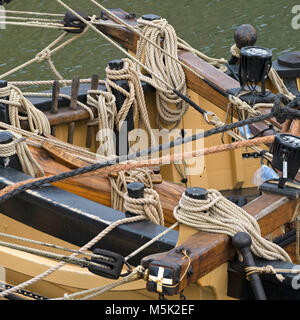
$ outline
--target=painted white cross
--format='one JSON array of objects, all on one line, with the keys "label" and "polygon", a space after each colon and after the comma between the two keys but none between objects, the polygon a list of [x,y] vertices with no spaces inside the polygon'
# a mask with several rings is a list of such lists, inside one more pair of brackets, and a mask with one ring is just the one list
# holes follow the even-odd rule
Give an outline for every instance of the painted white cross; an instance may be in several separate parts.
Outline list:
[{"label": "painted white cross", "polygon": [[162,293],[163,289],[163,285],[172,285],[173,282],[172,279],[170,279],[164,278],[164,272],[165,268],[161,267],[159,267],[159,269],[157,277],[155,276],[149,275],[149,279],[157,284],[157,292]]}]

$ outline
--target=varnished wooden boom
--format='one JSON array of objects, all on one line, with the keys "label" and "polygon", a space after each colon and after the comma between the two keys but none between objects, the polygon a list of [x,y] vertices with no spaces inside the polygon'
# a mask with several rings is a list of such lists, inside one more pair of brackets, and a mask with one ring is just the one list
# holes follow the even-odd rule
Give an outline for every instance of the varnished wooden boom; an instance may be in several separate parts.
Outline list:
[{"label": "varnished wooden boom", "polygon": [[[203,232],[197,232],[180,246],[190,250],[191,254],[193,273],[185,278],[180,284],[180,288],[183,289],[190,283],[195,281],[229,260],[233,257],[234,251],[231,245],[231,241],[228,236]],[[289,222],[294,214],[296,206],[296,201],[285,197],[276,195],[264,194],[245,206],[244,209],[258,220],[261,230],[263,236],[270,234],[281,226]],[[94,177],[78,177],[58,182],[55,185],[63,189],[105,205],[110,206],[110,185],[106,175],[98,175]],[[155,185],[155,189],[159,192],[163,208],[167,225],[174,223],[173,211],[185,189],[181,186],[173,183],[164,182],[161,184]],[[53,174],[57,174],[68,171],[70,166],[70,162],[74,162],[70,167],[79,167],[80,163],[75,158],[65,157],[69,163],[62,164],[50,157],[46,151],[36,147],[31,147],[31,151],[45,171],[47,175]],[[185,273],[188,261],[179,254],[174,250],[159,255],[159,261],[166,264],[173,263],[177,264],[182,275]],[[147,266],[152,261],[158,259],[158,256],[150,256],[145,258],[143,263]],[[56,156],[62,158],[62,152]]]}]

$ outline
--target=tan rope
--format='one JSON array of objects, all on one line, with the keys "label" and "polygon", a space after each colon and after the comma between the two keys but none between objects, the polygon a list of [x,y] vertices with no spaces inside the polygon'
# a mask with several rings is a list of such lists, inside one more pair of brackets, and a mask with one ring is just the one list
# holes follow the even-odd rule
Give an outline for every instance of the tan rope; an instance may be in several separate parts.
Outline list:
[{"label": "tan rope", "polygon": [[[98,118],[93,121],[89,121],[88,125],[98,124],[98,128],[97,139],[100,143],[105,141],[106,147],[105,151],[101,146],[97,149],[97,153],[105,156],[112,156],[116,154],[114,139],[113,133],[116,113],[116,101],[115,96],[108,92],[103,91],[99,90],[89,90],[87,96],[87,104],[96,108],[98,113]],[[97,99],[94,98],[96,95]]]},{"label": "tan rope", "polygon": [[144,191],[144,198],[138,199],[130,198],[126,192],[124,195],[124,209],[129,212],[135,214],[145,216],[147,220],[155,224],[164,226],[164,217],[158,193],[155,190],[146,188]]},{"label": "tan rope", "polygon": [[66,15],[64,14],[45,13],[38,12],[24,11],[9,10],[5,10],[6,13],[12,13],[32,15],[48,16],[59,17],[63,17]]},{"label": "tan rope", "polygon": [[284,94],[289,100],[293,100],[295,97],[287,88],[282,80],[275,69],[272,67],[268,75],[270,80],[275,87],[279,93]]},{"label": "tan rope", "polygon": [[[149,68],[161,79],[164,79],[173,88],[186,95],[187,90],[185,74],[182,67],[159,50],[154,47],[147,41],[141,38],[138,43],[136,57],[139,61],[143,62]],[[162,128],[161,120],[167,124],[174,124],[176,127],[187,110],[188,106],[186,102],[179,98],[174,92],[164,85],[161,81],[143,76],[141,76],[141,79],[153,85],[156,89],[156,103],[159,116],[158,121],[158,125]],[[141,32],[145,37],[158,45],[161,45],[161,39],[165,38],[162,45],[164,50],[168,52],[178,60],[178,43],[176,33],[173,27],[164,19],[152,21],[147,21],[143,19],[138,19],[138,21]],[[175,107],[169,106],[171,104],[177,105]]]},{"label": "tan rope", "polygon": [[262,267],[249,267],[245,268],[247,280],[253,273],[258,273],[263,274],[261,273],[271,274],[275,275],[277,279],[281,282],[285,279],[283,275],[278,273],[285,273],[296,274],[300,274],[300,270],[294,269],[290,269],[274,268],[273,266],[269,265]]},{"label": "tan rope", "polygon": [[54,65],[53,61],[51,60],[51,56],[59,50],[63,48],[71,43],[80,37],[87,32],[88,28],[86,28],[82,33],[74,35],[69,39],[60,44],[59,44],[67,34],[69,33],[65,32],[56,39],[40,52],[32,59],[28,61],[1,75],[0,74],[0,79],[2,79],[6,78],[10,75],[36,62],[40,63],[45,60],[47,61],[50,68],[50,69],[53,73],[59,80],[63,80],[63,78],[57,70]]},{"label": "tan rope", "polygon": [[153,185],[151,177],[151,174],[153,174],[153,171],[147,168],[138,168],[134,170],[118,171],[118,176],[115,178],[109,177],[111,185],[111,207],[115,209],[123,212],[125,211],[124,204],[124,197],[127,192],[127,184],[134,182],[139,182],[143,183],[146,188],[152,189]]},{"label": "tan rope", "polygon": [[0,155],[2,158],[9,157],[15,154],[17,154],[19,160],[22,168],[23,172],[31,176],[36,177],[43,176],[44,172],[39,163],[35,160],[30,151],[25,141],[25,139],[13,132],[11,132],[13,136],[13,141],[7,144],[0,144]]},{"label": "tan rope", "polygon": [[237,233],[242,231],[248,233],[252,239],[252,244],[251,249],[255,255],[268,260],[279,260],[291,262],[289,255],[282,248],[271,242],[263,238],[261,234],[259,225],[254,217],[253,217],[244,210],[222,196],[221,193],[215,190],[208,190],[208,196],[207,200],[200,200],[192,199],[183,194],[178,206],[174,210],[174,216],[179,222],[202,231],[224,234],[232,237]]},{"label": "tan rope", "polygon": [[[37,109],[29,100],[25,98],[21,90],[14,86],[8,86],[0,89],[0,98],[3,98],[8,96],[10,100],[1,99],[0,102],[8,105],[9,117],[11,125],[16,127],[21,128],[20,120],[28,120],[29,127],[32,133],[42,135],[40,134],[49,135],[51,131],[50,125],[48,120],[44,113]],[[26,115],[26,117],[20,115],[20,113]]]},{"label": "tan rope", "polygon": [[183,49],[187,51],[189,51],[193,53],[211,65],[215,67],[221,71],[222,72],[226,72],[227,70],[226,63],[227,65],[227,60],[223,58],[217,59],[219,58],[213,58],[208,56],[196,49],[195,49],[182,39],[178,37],[177,36],[178,42],[178,48]]},{"label": "tan rope", "polygon": [[[119,131],[130,109],[133,108],[134,115],[134,119],[140,119],[141,121],[138,120],[140,126],[140,122],[142,122],[152,142],[155,143],[155,138],[152,131],[145,101],[144,96],[143,90],[141,84],[138,74],[135,70],[133,62],[128,58],[123,59],[124,65],[123,69],[119,70],[111,70],[108,66],[106,69],[106,74],[107,78],[106,82],[108,90],[111,94],[111,87],[122,93],[126,98],[121,108],[115,118],[115,124],[118,130]],[[113,80],[127,80],[129,87],[129,92],[128,92],[116,84]]]}]

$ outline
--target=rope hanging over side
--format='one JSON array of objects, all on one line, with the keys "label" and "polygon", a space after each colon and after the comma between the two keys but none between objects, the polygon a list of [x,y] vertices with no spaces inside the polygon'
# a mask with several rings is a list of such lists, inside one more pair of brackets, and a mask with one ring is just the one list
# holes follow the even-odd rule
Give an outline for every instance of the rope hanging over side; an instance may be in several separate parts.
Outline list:
[{"label": "rope hanging over side", "polygon": [[13,136],[13,141],[7,144],[0,144],[0,156],[6,158],[4,157],[9,157],[15,154],[18,156],[23,172],[30,176],[37,177],[44,176],[44,171],[32,155],[23,137],[13,132],[11,132]]},{"label": "rope hanging over side", "polygon": [[[142,37],[138,43],[136,56],[139,61],[144,61],[144,65],[152,70],[157,76],[165,81],[182,94],[186,95],[187,90],[185,74],[182,67],[175,61],[152,45]],[[186,112],[188,108],[187,103],[181,99],[162,82],[157,79],[146,77],[141,74],[141,79],[148,82],[156,88],[156,100],[159,117],[157,121],[159,126],[162,127],[161,120],[167,124],[177,127],[182,117]],[[164,19],[156,20],[151,22],[139,18],[138,22],[142,35],[161,47],[161,39],[164,38],[163,45],[162,43],[163,49],[178,59],[178,43],[176,33],[173,27]],[[176,105],[176,107],[171,107],[170,104]]]},{"label": "rope hanging over side", "polygon": [[[8,105],[9,117],[11,125],[18,128],[21,128],[20,120],[27,120],[29,125],[30,131],[36,134],[46,136],[51,134],[51,128],[49,122],[47,118],[42,111],[38,110],[29,100],[25,98],[21,90],[15,86],[9,85],[11,86],[5,87],[0,89],[0,98],[4,98],[9,97],[10,100],[0,99],[0,103],[6,104]],[[27,116],[21,116],[20,114],[23,114]]]},{"label": "rope hanging over side", "polygon": [[251,249],[256,256],[269,260],[279,260],[291,262],[291,259],[284,249],[271,242],[270,242],[262,237],[259,225],[255,218],[253,217],[244,210],[222,196],[221,193],[215,190],[208,190],[208,196],[207,200],[200,200],[192,199],[183,194],[178,206],[174,210],[174,216],[179,222],[198,229],[202,231],[223,234],[233,237],[237,233],[242,231],[248,233],[252,238],[253,243]]}]

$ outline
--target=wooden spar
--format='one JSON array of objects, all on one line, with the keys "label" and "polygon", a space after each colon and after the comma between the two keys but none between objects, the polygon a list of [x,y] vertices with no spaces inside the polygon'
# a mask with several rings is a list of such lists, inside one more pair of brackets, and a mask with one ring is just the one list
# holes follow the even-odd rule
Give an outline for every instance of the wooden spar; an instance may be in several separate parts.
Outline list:
[{"label": "wooden spar", "polygon": [[[59,83],[58,81],[54,81],[52,89],[52,100],[51,111],[49,111],[53,114],[57,114],[58,112],[58,102],[60,90]],[[55,136],[56,136],[56,128],[57,127],[53,126],[51,128],[52,135]]]},{"label": "wooden spar", "polygon": [[[93,126],[89,125],[87,127],[87,131],[86,146],[87,148],[91,148],[92,143],[93,131]],[[99,80],[99,76],[96,74],[94,74],[91,79],[91,90],[97,90],[98,88]],[[95,100],[96,99],[96,95],[93,94],[92,96]]]},{"label": "wooden spar", "polygon": [[[234,251],[232,247],[230,238],[224,235],[202,232],[197,232],[187,240],[181,244],[181,247],[189,248],[191,252],[193,274],[181,282],[180,287],[182,290],[189,284],[195,281],[229,260],[233,257]],[[264,194],[245,206],[244,209],[258,220],[261,230],[263,236],[267,236],[283,225],[290,222],[296,207],[296,201],[278,195]],[[94,177],[77,177],[55,183],[55,185],[63,189],[105,205],[110,207],[110,186],[107,175],[99,175]],[[53,159],[53,154],[58,151],[56,146],[52,146],[51,158],[48,153],[51,146],[48,145],[44,150],[36,147],[30,146],[31,151],[45,171],[47,175],[56,174],[68,171],[72,162],[74,167],[80,166],[84,163],[78,161],[75,156],[71,158],[63,155],[64,150],[60,150],[59,158],[65,157],[68,161],[68,165],[59,163]],[[183,187],[173,183],[165,182],[154,186],[159,193],[166,218],[167,225],[174,223],[173,210],[184,191]],[[178,264],[182,276],[186,270],[187,264],[186,259],[182,259],[182,255],[177,254],[175,249],[158,256],[152,256],[146,257],[143,262],[147,266],[153,259],[157,259],[162,263],[173,263]]]},{"label": "wooden spar", "polygon": [[[56,183],[54,185],[60,188],[88,199],[110,207],[111,203],[111,189],[108,175],[100,174],[93,177],[83,177],[79,176],[71,179],[67,179]],[[30,149],[35,159],[37,160],[44,170],[46,175],[56,175],[60,173],[66,172],[71,169],[81,167],[88,164],[88,163],[78,159],[74,155],[73,157],[64,150],[54,145],[45,144],[45,148],[41,149],[30,145]],[[183,187],[174,183],[163,181],[161,184],[156,174],[154,176],[155,182],[159,182],[153,188],[159,193],[165,216],[166,225],[170,225],[174,223],[173,212],[174,207],[178,204],[179,199],[184,191]],[[63,164],[61,159],[65,159]]]},{"label": "wooden spar", "polygon": [[[78,97],[80,82],[79,78],[78,77],[74,77],[72,81],[71,92],[71,99],[69,108],[73,111],[78,109],[77,101]],[[68,143],[73,143],[75,126],[75,122],[70,122],[68,126]]]},{"label": "wooden spar", "polygon": [[[184,68],[188,88],[192,90],[224,111],[227,112],[228,101],[227,92],[240,87],[239,82],[224,73],[220,71],[192,53],[184,50],[178,50],[178,56],[180,61],[195,71],[203,77],[203,79],[198,77],[188,69]],[[97,25],[98,29],[122,45],[127,49],[134,53],[136,52],[139,36],[135,33],[128,29],[110,15],[106,13],[103,16],[108,20],[101,20],[101,24]],[[137,21],[131,17],[128,20],[129,14],[120,9],[109,9],[122,20],[133,27],[137,26]],[[263,114],[267,112],[266,108],[257,108]],[[281,129],[281,125],[272,119],[272,123]]]},{"label": "wooden spar", "polygon": [[[184,276],[179,284],[178,289],[179,293],[189,285],[214,270],[218,267],[232,259],[235,253],[231,243],[231,239],[225,235],[202,232],[197,232],[190,237],[178,247],[164,254],[152,255],[143,259],[142,263],[144,267],[148,267],[151,262],[155,260],[157,265],[158,260],[160,265],[165,266],[175,266],[180,274],[180,278]],[[257,219],[261,228],[262,236],[266,236],[277,228],[291,220],[296,207],[296,200],[290,200],[285,197],[265,194],[243,207],[249,213]],[[188,266],[188,259],[183,259],[183,255],[177,252],[179,248],[189,249],[191,261],[191,272],[184,275]]]}]

